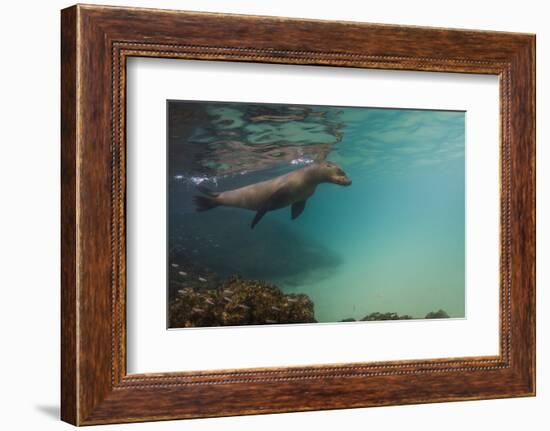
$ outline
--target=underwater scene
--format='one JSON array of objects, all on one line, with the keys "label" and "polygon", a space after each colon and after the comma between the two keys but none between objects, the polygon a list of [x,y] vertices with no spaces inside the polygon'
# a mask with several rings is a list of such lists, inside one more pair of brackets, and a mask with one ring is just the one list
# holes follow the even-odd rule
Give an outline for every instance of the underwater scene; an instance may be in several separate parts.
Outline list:
[{"label": "underwater scene", "polygon": [[170,100],[167,104],[167,257],[167,324],[170,328],[367,321],[465,317],[465,112],[454,111]]}]

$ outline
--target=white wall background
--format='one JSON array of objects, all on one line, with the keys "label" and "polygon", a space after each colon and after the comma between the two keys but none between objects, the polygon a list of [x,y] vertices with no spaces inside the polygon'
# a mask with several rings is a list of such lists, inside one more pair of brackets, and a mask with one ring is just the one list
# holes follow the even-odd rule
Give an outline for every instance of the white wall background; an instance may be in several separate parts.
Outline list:
[{"label": "white wall background", "polygon": [[[0,302],[1,337],[0,372],[0,428],[11,430],[25,429],[60,430],[71,428],[57,419],[59,407],[59,153],[59,9],[72,4],[65,1],[48,1],[4,2],[0,19],[2,58],[0,69],[0,197],[0,288],[3,296]],[[531,398],[272,415],[99,427],[95,429],[192,430],[324,429],[347,428],[352,429],[463,430],[485,428],[502,430],[547,429],[550,418],[550,375],[549,294],[549,273],[543,265],[550,260],[550,232],[544,221],[550,218],[550,197],[545,186],[549,184],[550,151],[546,145],[550,131],[547,120],[550,116],[549,68],[550,32],[545,2],[533,0],[513,1],[406,1],[363,2],[355,0],[327,2],[299,0],[192,0],[170,1],[136,0],[112,2],[105,0],[100,3],[136,6],[388,23],[527,32],[537,33],[538,201],[538,307],[538,397]]]}]

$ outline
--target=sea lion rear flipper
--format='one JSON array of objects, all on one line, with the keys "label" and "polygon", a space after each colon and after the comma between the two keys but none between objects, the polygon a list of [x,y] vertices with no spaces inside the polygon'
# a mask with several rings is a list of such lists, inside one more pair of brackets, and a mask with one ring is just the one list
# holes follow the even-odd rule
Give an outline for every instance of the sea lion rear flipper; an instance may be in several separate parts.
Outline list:
[{"label": "sea lion rear flipper", "polygon": [[220,205],[216,199],[216,198],[206,196],[196,195],[193,198],[196,207],[196,211],[201,212],[209,210],[216,207]]},{"label": "sea lion rear flipper", "polygon": [[260,221],[262,217],[266,214],[267,210],[266,208],[262,208],[256,212],[256,214],[251,224],[251,229],[254,229],[255,225]]},{"label": "sea lion rear flipper", "polygon": [[205,186],[200,184],[199,183],[196,187],[200,192],[205,194],[206,195],[214,198],[219,196],[220,194],[221,193],[217,192],[211,190]]},{"label": "sea lion rear flipper", "polygon": [[291,207],[291,219],[293,220],[300,216],[304,209],[305,208],[306,200],[302,200],[304,201],[295,202]]}]

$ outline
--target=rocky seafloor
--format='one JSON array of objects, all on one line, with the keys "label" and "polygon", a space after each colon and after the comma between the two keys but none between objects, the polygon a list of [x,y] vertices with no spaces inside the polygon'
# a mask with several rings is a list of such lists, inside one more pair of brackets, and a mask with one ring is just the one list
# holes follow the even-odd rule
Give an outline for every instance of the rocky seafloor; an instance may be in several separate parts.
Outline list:
[{"label": "rocky seafloor", "polygon": [[300,236],[294,235],[275,221],[267,220],[264,226],[264,237],[246,235],[249,231],[249,220],[237,213],[226,210],[223,227],[211,214],[198,216],[194,213],[176,216],[170,221],[171,239],[169,249],[168,282],[168,319],[170,328],[299,323],[315,323],[313,300],[304,294],[283,292],[278,286],[261,280],[276,274],[285,278],[288,284],[292,285],[292,280],[318,272],[323,268],[331,268],[339,264],[339,258],[312,241],[307,241]]},{"label": "rocky seafloor", "polygon": [[[354,318],[347,318],[340,321],[343,322],[368,321],[375,321],[398,320],[408,320],[415,319],[415,317],[408,315],[400,315],[394,312],[387,312],[383,313],[379,312],[373,312],[358,320]],[[427,319],[448,318],[450,317],[446,311],[441,309],[435,312],[430,312],[423,318]]]},{"label": "rocky seafloor", "polygon": [[217,288],[186,287],[177,291],[174,298],[169,305],[169,327],[174,328],[273,324],[306,323],[315,323],[314,314],[314,304],[308,296],[303,294],[285,294],[276,286],[258,280],[248,280],[235,276],[223,281]]},{"label": "rocky seafloor", "polygon": [[[169,293],[169,328],[176,328],[277,324],[304,323],[316,323],[313,301],[306,294],[285,294],[275,285],[258,280],[250,280],[236,275],[223,279],[208,269],[189,263],[171,263],[169,271],[170,276]],[[409,315],[400,315],[394,312],[372,312],[358,321],[407,320],[415,318]],[[427,313],[426,318],[447,318],[450,316],[443,310]],[[358,320],[348,317],[340,322],[353,322]]]}]

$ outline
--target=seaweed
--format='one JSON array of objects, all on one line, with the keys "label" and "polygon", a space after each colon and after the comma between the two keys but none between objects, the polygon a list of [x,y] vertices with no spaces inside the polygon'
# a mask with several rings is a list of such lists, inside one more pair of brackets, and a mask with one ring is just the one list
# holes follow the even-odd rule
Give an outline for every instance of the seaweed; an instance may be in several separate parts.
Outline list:
[{"label": "seaweed", "polygon": [[169,328],[205,327],[222,326],[275,324],[302,323],[315,323],[314,312],[314,304],[306,294],[284,294],[277,286],[258,280],[247,280],[237,276],[233,276],[226,280],[218,288],[210,288],[186,287],[177,291],[175,298],[169,303]]}]

